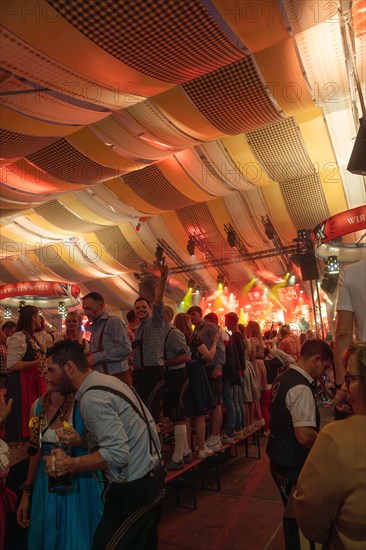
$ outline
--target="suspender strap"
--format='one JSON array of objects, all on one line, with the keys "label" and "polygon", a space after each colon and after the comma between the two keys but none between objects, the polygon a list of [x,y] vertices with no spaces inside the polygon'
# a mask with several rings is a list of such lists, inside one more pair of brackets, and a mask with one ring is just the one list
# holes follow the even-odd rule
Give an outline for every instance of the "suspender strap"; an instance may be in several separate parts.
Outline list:
[{"label": "suspender strap", "polygon": [[140,410],[137,406],[130,398],[120,391],[110,387],[106,386],[99,385],[95,385],[86,389],[82,397],[84,396],[87,391],[94,390],[99,390],[106,391],[110,393],[114,394],[120,397],[129,404],[136,414],[142,419],[145,424],[148,431],[150,450],[151,454],[154,447],[160,462],[162,462],[162,457],[160,452],[157,447],[156,443],[151,433],[151,426],[146,414],[144,406],[140,398],[134,388],[130,387],[138,401],[140,406]]},{"label": "suspender strap", "polygon": [[[102,327],[101,331],[99,335],[97,352],[104,351],[103,342],[103,338],[104,334],[109,318],[108,316],[108,318],[104,320],[104,323]],[[107,366],[104,362],[102,366],[103,370],[104,375],[105,374],[109,374],[108,366]]]},{"label": "suspender strap", "polygon": [[143,352],[143,339],[144,329],[143,329],[141,334],[140,341],[140,367],[142,368],[144,367]]},{"label": "suspender strap", "polygon": [[168,331],[165,337],[164,344],[164,357],[165,361],[167,359],[166,354],[166,345],[168,338],[170,334],[174,329],[176,327],[171,327]]}]

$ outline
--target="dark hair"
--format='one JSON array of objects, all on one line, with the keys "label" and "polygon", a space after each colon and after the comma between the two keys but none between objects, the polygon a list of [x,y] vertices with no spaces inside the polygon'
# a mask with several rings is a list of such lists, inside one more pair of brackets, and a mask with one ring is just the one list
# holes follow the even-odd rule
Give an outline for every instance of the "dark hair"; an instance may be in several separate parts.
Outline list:
[{"label": "dark hair", "polygon": [[86,372],[90,368],[87,360],[87,356],[84,349],[83,345],[76,342],[68,339],[63,340],[58,342],[48,349],[46,353],[47,358],[52,356],[53,362],[57,364],[60,368],[64,368],[66,362],[70,360],[76,365],[77,369],[81,372]]},{"label": "dark hair", "polygon": [[263,335],[264,339],[269,340],[271,337],[271,332],[270,330],[266,330]]},{"label": "dark hair", "polygon": [[11,329],[16,329],[16,323],[12,321],[7,321],[2,325],[1,330],[3,331],[8,329],[13,330]]},{"label": "dark hair", "polygon": [[204,316],[204,320],[215,324],[218,325],[219,321],[217,314],[213,312],[210,312]]},{"label": "dark hair", "polygon": [[148,305],[150,308],[150,301],[146,298],[142,296],[139,296],[134,302],[134,306],[135,306],[137,302],[141,301],[145,301]]},{"label": "dark hair", "polygon": [[187,311],[186,313],[189,315],[191,313],[196,312],[200,314],[202,317],[202,312],[203,314],[201,307],[197,306],[191,306]]},{"label": "dark hair", "polygon": [[299,337],[300,341],[300,344],[303,345],[303,343],[307,340],[308,340],[307,334],[305,333],[301,333]]},{"label": "dark hair", "polygon": [[170,320],[171,322],[173,319],[175,314],[174,310],[171,306],[167,305],[164,305],[164,313]]},{"label": "dark hair", "polygon": [[90,292],[82,298],[81,299],[82,301],[86,299],[90,299],[94,301],[99,302],[104,304],[105,302],[103,297],[100,293],[96,292]]},{"label": "dark hair", "polygon": [[132,309],[126,313],[126,318],[129,323],[134,322],[136,319],[136,315],[134,310]]},{"label": "dark hair", "polygon": [[230,312],[226,314],[225,315],[225,322],[231,321],[232,322],[237,324],[239,320],[239,319],[238,315],[234,312]]},{"label": "dark hair", "polygon": [[319,355],[322,361],[333,361],[333,352],[329,345],[325,341],[318,338],[308,340],[305,341],[301,348],[300,357],[307,359],[312,356]]},{"label": "dark hair", "polygon": [[28,334],[32,335],[34,331],[32,319],[34,315],[39,314],[39,310],[36,306],[26,305],[20,309],[19,316],[16,328],[16,331],[24,331]]}]

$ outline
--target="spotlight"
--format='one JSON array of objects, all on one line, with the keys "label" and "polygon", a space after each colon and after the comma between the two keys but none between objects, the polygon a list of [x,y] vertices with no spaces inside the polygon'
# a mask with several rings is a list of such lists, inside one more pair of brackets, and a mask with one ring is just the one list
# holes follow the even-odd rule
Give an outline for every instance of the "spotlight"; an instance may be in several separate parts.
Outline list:
[{"label": "spotlight", "polygon": [[224,286],[224,284],[225,280],[223,275],[219,274],[217,278],[217,283],[220,287],[220,285],[223,286]]},{"label": "spotlight", "polygon": [[297,238],[298,242],[305,242],[309,240],[310,236],[310,231],[306,229],[299,229],[301,230],[297,230]]},{"label": "spotlight", "polygon": [[339,273],[339,265],[338,261],[337,256],[329,256],[326,263],[326,268],[329,273],[335,274]]},{"label": "spotlight", "polygon": [[191,257],[192,256],[195,254],[195,243],[192,238],[189,238],[187,245],[187,251]]},{"label": "spotlight", "polygon": [[267,222],[264,227],[265,231],[265,235],[271,240],[275,239],[274,238],[274,228],[271,222]]},{"label": "spotlight", "polygon": [[21,309],[25,306],[25,301],[19,301],[18,313],[20,313]]},{"label": "spotlight", "polygon": [[159,245],[157,245],[155,253],[155,256],[156,258],[159,262],[163,260],[164,251],[163,248]]},{"label": "spotlight", "polygon": [[193,279],[189,279],[188,284],[188,289],[193,291],[193,290],[195,287],[195,281]]},{"label": "spotlight", "polygon": [[232,229],[229,229],[227,233],[227,240],[228,244],[232,247],[235,247],[236,243],[237,236],[236,232]]}]

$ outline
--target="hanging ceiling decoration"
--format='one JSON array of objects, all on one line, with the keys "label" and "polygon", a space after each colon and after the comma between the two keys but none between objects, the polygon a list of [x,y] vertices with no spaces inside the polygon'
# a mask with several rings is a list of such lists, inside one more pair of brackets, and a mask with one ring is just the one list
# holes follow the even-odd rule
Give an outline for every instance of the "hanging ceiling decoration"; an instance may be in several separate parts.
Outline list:
[{"label": "hanging ceiling decoration", "polygon": [[[135,276],[141,265],[153,263],[157,241],[162,239],[170,253],[167,260],[170,267],[202,265],[196,277],[206,289],[217,289],[217,275],[224,276],[226,285],[239,289],[255,275],[256,268],[282,277],[283,262],[279,256],[261,254],[272,246],[261,220],[269,218],[283,246],[291,246],[299,228],[311,230],[365,204],[365,177],[346,171],[356,135],[360,100],[355,93],[349,51],[354,50],[354,67],[362,84],[366,81],[366,44],[361,24],[364,0],[310,3],[297,0],[223,2],[219,0],[175,0],[96,2],[92,0],[39,0],[16,3],[3,20],[0,56],[0,135],[3,147],[0,161],[1,225],[0,255],[2,259],[1,282],[6,283],[26,280],[77,283],[82,293],[94,290],[101,292],[111,307],[129,307],[139,291]],[[343,234],[340,261],[353,261],[366,254],[362,228],[357,232]],[[228,242],[225,228],[230,227],[248,254],[259,254],[256,262],[226,262],[235,252]],[[166,302],[176,302],[187,292],[187,278],[176,273],[170,283]],[[320,257],[334,249],[336,241],[322,241],[318,251]],[[341,34],[346,21],[352,42],[351,47]],[[357,242],[350,256],[343,260],[347,245]]]}]

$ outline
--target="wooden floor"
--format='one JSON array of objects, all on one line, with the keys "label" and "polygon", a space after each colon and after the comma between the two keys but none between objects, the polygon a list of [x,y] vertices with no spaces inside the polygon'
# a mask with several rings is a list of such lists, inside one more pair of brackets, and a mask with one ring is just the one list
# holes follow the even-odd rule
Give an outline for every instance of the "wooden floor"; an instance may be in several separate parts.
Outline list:
[{"label": "wooden floor", "polygon": [[[265,450],[267,438],[261,437],[261,459],[244,459],[244,449],[239,447],[238,457],[229,459],[221,467],[221,492],[215,491],[215,470],[209,471],[206,475],[206,483],[211,486],[211,490],[198,490],[197,502],[198,506],[196,511],[177,507],[175,503],[174,488],[170,487],[164,504],[163,515],[159,530],[159,550],[284,550],[282,527],[283,506],[277,489],[269,472],[269,463]],[[320,408],[323,424],[332,419],[332,412],[330,408]],[[190,504],[190,493],[182,491],[182,503]]]}]

